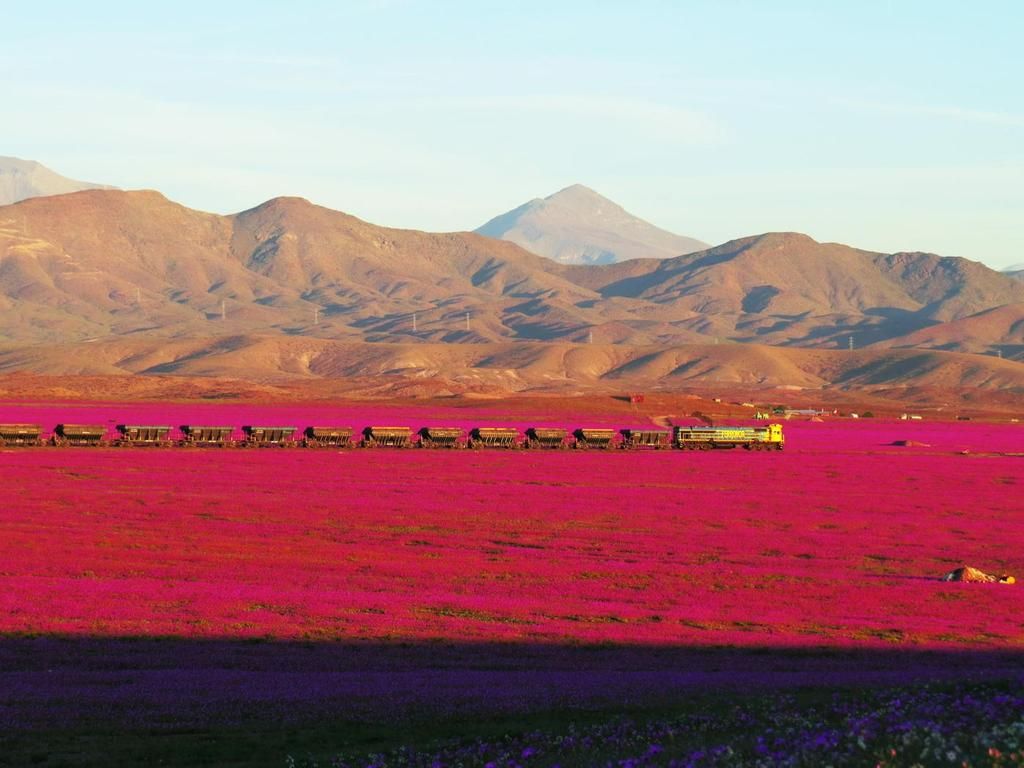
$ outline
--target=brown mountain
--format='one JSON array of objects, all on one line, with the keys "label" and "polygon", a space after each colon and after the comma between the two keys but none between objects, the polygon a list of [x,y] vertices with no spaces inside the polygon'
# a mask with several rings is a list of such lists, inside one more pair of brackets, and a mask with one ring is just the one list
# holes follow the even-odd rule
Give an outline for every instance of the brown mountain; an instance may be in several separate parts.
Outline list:
[{"label": "brown mountain", "polygon": [[112,187],[69,179],[60,175],[36,162],[17,158],[0,156],[0,205],[6,205],[30,198],[69,193],[89,189],[113,189]]},{"label": "brown mountain", "polygon": [[543,199],[537,198],[490,220],[475,231],[480,234],[513,242],[534,253],[564,264],[605,264],[640,258],[666,258],[705,249],[707,245],[696,239],[680,236],[659,228],[627,212],[620,206],[587,187],[577,183]]},{"label": "brown mountain", "polygon": [[1024,303],[1017,303],[985,310],[966,317],[928,327],[902,337],[888,340],[884,345],[894,348],[909,348],[955,350],[986,354],[998,354],[1005,358],[1024,361]]},{"label": "brown mountain", "polygon": [[799,233],[773,233],[732,241],[702,252],[659,261],[644,260],[597,267],[563,267],[562,275],[609,298],[618,297],[645,301],[659,307],[672,306],[683,327],[736,341],[808,346],[845,346],[852,335],[856,346],[863,346],[1024,298],[1021,284],[976,262],[921,253],[878,254],[837,244],[821,244]]},{"label": "brown mountain", "polygon": [[[537,333],[561,323],[581,324],[575,305],[598,297],[543,267],[550,263],[511,244],[471,234],[434,234],[381,228],[295,198],[281,198],[231,217],[196,212],[168,201],[156,192],[84,192],[65,196],[34,199],[0,209],[0,313],[2,338],[43,341],[143,333],[168,337],[263,331],[383,340],[394,336],[451,341],[533,336],[537,316],[545,318]],[[474,318],[468,331],[464,322],[467,311]]]},{"label": "brown mountain", "polygon": [[[603,266],[563,266],[507,243],[471,233],[437,234],[382,228],[296,198],[280,198],[230,217],[197,212],[171,202],[156,192],[87,191],[0,206],[0,343],[6,343],[8,367],[45,365],[26,345],[73,343],[113,337],[141,340],[105,364],[116,370],[214,372],[223,366],[241,376],[249,360],[253,371],[332,374],[318,344],[345,341],[345,360],[355,360],[354,342],[415,343],[401,355],[417,362],[407,366],[392,357],[396,349],[360,346],[365,366],[378,359],[398,370],[443,372],[446,366],[500,370],[512,381],[527,367],[550,382],[580,377],[615,378],[619,360],[629,377],[659,369],[658,380],[683,381],[687,370],[708,377],[727,370],[748,370],[753,382],[768,348],[721,344],[708,364],[672,362],[658,350],[715,348],[715,341],[845,349],[850,335],[858,346],[895,344],[994,352],[983,344],[986,332],[999,333],[998,344],[1013,344],[1020,327],[1012,321],[968,320],[1000,305],[1024,305],[1024,284],[973,262],[918,253],[878,254],[785,233],[746,238],[693,254],[661,260],[644,259]],[[834,375],[798,374],[784,355],[763,371],[765,380],[778,380],[787,369],[794,384],[840,381]],[[99,349],[122,349],[104,341],[63,349],[68,358],[100,364]],[[479,360],[469,361],[466,351],[450,361],[441,344],[471,344]],[[287,364],[265,361],[260,350],[275,349],[282,355],[299,348]],[[939,338],[941,326],[960,321],[977,329]],[[544,342],[513,353],[502,346],[512,342]],[[908,376],[923,375],[912,366],[896,367]],[[660,361],[656,366],[635,362],[647,355]],[[186,350],[167,359],[161,349]],[[286,337],[304,337],[280,347]],[[360,366],[346,363],[347,376]]]}]

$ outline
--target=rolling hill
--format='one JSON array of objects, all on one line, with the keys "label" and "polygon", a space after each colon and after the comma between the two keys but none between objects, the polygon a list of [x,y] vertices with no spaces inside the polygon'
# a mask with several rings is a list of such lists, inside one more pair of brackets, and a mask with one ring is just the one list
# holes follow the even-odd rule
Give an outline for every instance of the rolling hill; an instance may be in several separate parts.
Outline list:
[{"label": "rolling hill", "polygon": [[1005,358],[1024,361],[1024,304],[1016,303],[988,309],[966,317],[928,327],[902,337],[888,340],[885,345],[894,348],[905,348],[955,350],[986,354],[997,354]]},{"label": "rolling hill", "polygon": [[561,273],[574,282],[598,292],[602,297],[639,300],[658,307],[672,307],[684,328],[736,341],[805,346],[845,346],[851,336],[858,348],[1007,303],[1019,302],[1024,296],[1019,283],[976,262],[921,253],[878,254],[838,244],[822,244],[800,233],[770,233],[732,241],[705,251],[664,260],[640,260],[607,266],[565,267]]},{"label": "rolling hill", "polygon": [[475,231],[480,234],[513,242],[534,253],[564,264],[608,264],[636,258],[666,258],[705,249],[707,245],[697,240],[667,232],[627,212],[620,206],[587,187],[577,184],[542,199],[537,198],[490,220]]},{"label": "rolling hill", "polygon": [[[383,340],[396,336],[447,341],[483,340],[516,336],[519,325],[529,338],[533,301],[543,301],[544,316],[556,326],[559,313],[575,316],[574,305],[596,296],[543,267],[549,262],[507,243],[468,233],[438,235],[381,228],[295,198],[280,198],[234,216],[217,216],[187,209],[154,192],[93,192],[29,200],[0,210],[0,335],[9,340],[51,341],[138,334],[181,336],[263,331]],[[463,321],[467,311],[476,318],[468,332]]]},{"label": "rolling hill", "polygon": [[234,378],[257,382],[278,382],[293,379],[358,379],[362,377],[394,377],[423,383],[430,391],[542,391],[565,392],[597,389],[618,392],[632,388],[670,389],[699,384],[753,388],[787,387],[816,389],[833,387],[853,389],[909,386],[946,390],[971,389],[1024,393],[1024,363],[985,356],[929,350],[869,350],[853,351],[787,348],[740,344],[653,346],[512,342],[481,344],[404,343],[378,344],[280,336],[241,335],[215,338],[163,340],[136,338],[111,338],[85,344],[17,346],[0,345],[0,375],[24,370],[51,375],[159,375]]}]

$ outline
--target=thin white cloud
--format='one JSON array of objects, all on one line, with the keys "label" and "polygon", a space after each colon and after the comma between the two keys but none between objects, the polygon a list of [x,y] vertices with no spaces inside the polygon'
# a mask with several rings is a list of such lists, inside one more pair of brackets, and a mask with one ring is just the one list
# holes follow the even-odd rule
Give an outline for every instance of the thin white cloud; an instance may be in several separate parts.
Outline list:
[{"label": "thin white cloud", "polygon": [[1024,115],[1002,112],[972,109],[955,106],[927,105],[908,103],[897,103],[839,98],[832,98],[833,103],[858,111],[922,117],[931,117],[963,122],[1016,127],[1024,127]]},{"label": "thin white cloud", "polygon": [[516,116],[517,120],[534,120],[539,126],[549,122],[563,126],[567,123],[578,122],[585,128],[588,123],[628,125],[632,136],[658,139],[673,144],[704,145],[722,143],[728,134],[724,124],[707,112],[688,109],[653,101],[580,95],[543,95],[543,96],[431,100],[431,108],[449,108],[463,111]]}]

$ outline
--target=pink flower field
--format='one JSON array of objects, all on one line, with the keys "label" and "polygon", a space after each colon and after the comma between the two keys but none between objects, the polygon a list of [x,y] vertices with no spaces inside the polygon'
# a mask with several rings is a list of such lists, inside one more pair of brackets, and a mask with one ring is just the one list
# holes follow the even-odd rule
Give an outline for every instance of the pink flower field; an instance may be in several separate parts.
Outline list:
[{"label": "pink flower field", "polygon": [[[786,422],[787,449],[781,453],[602,452],[41,448],[0,450],[0,476],[5,498],[0,520],[0,632],[10,636],[245,638],[315,641],[435,641],[559,644],[1020,650],[1024,645],[1024,586],[941,583],[936,578],[962,564],[1024,578],[1024,456],[1024,428],[1016,424],[863,421]],[[0,404],[0,422],[91,423],[183,424],[366,425],[638,426],[611,414],[582,418],[570,412],[545,413],[542,400],[534,413],[501,414],[487,408],[212,404]]]}]

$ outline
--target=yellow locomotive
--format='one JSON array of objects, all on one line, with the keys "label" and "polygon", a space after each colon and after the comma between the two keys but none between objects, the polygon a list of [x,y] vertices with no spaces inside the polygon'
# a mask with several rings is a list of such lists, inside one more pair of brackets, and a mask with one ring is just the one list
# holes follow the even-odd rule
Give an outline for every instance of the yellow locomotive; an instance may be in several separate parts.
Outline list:
[{"label": "yellow locomotive", "polygon": [[781,424],[774,423],[763,427],[721,426],[717,427],[707,426],[692,427],[676,426],[673,434],[675,447],[686,450],[708,450],[714,448],[729,448],[742,447],[748,450],[782,450],[784,446],[784,436]]}]

